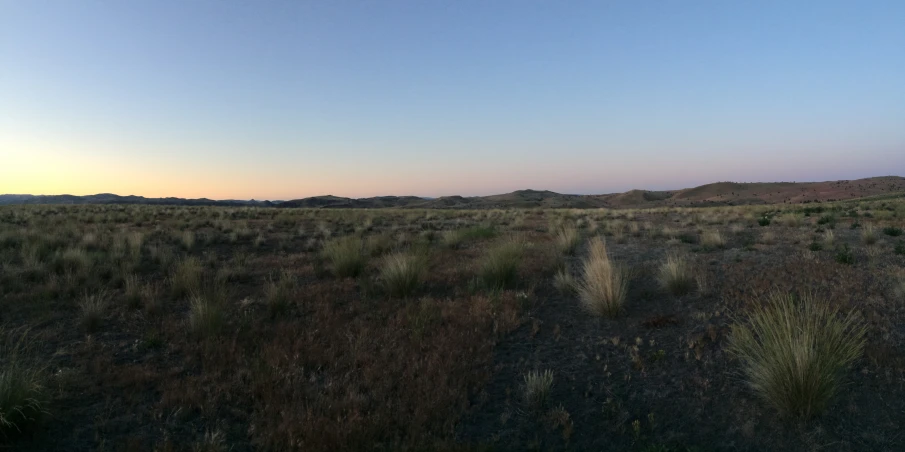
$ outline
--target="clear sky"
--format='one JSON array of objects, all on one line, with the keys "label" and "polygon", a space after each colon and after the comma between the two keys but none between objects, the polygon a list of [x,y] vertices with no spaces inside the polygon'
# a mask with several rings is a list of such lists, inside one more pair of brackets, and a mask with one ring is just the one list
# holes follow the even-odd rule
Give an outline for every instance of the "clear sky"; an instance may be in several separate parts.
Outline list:
[{"label": "clear sky", "polygon": [[905,1],[676,1],[388,0],[384,1],[192,0],[0,0],[0,193],[69,194],[112,193],[183,197],[287,199],[326,194],[345,196],[491,194],[527,188],[573,193],[607,193],[636,188],[675,189],[717,181],[827,180],[905,174]]}]

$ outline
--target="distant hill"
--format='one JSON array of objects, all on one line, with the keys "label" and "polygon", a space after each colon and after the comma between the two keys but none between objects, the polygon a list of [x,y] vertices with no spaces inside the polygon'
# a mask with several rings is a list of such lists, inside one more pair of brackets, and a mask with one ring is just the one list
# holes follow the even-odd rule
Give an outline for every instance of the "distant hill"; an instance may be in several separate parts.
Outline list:
[{"label": "distant hill", "polygon": [[272,206],[271,201],[239,200],[213,200],[204,198],[194,199],[176,198],[172,197],[164,198],[148,198],[133,195],[123,196],[106,193],[101,194],[81,196],[69,195],[22,195],[16,194],[0,195],[0,205],[19,204],[57,204],[61,205],[82,204],[133,204],[211,206]]},{"label": "distant hill", "polygon": [[521,190],[504,194],[474,197],[450,196],[427,198],[412,196],[385,196],[365,198],[349,198],[327,195],[284,201],[257,201],[166,198],[150,198],[104,194],[84,196],[62,195],[40,196],[11,194],[0,196],[0,204],[127,204],[226,206],[254,206],[292,208],[394,208],[467,209],[522,208],[636,208],[670,206],[702,206],[824,202],[900,193],[905,194],[905,178],[896,175],[855,180],[816,182],[780,182],[758,183],[719,182],[686,189],[667,191],[632,190],[622,193],[591,195],[560,194],[551,191]]}]

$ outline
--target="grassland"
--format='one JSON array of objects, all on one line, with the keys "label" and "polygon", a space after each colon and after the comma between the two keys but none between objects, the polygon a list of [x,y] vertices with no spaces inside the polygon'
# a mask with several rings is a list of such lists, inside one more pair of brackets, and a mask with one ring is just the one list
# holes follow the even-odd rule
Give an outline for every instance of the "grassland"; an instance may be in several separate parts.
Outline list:
[{"label": "grassland", "polygon": [[0,207],[0,446],[12,450],[242,451],[247,450],[637,450],[641,451],[738,450],[904,450],[905,403],[905,199],[889,197],[836,203],[641,209],[515,209],[505,210],[331,209],[109,205]]}]

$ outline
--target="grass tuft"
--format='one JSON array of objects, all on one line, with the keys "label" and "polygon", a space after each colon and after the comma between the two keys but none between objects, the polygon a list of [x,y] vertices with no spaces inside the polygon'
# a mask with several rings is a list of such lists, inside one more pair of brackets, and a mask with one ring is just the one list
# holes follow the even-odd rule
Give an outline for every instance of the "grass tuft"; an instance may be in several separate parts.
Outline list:
[{"label": "grass tuft", "polygon": [[386,256],[383,260],[380,270],[380,281],[386,293],[391,297],[406,298],[414,293],[420,284],[423,276],[425,265],[425,260],[423,256],[416,254],[399,252]]},{"label": "grass tuft", "polygon": [[581,236],[577,228],[569,226],[561,226],[556,230],[555,237],[555,242],[557,247],[562,254],[570,255],[574,254],[581,241]]},{"label": "grass tuft", "polygon": [[702,234],[701,241],[702,246],[709,248],[721,248],[725,247],[726,243],[719,230],[713,230],[709,231],[706,231]]},{"label": "grass tuft", "polygon": [[209,295],[193,294],[190,299],[190,306],[188,322],[189,328],[196,336],[203,338],[210,337],[217,334],[221,330],[225,320],[225,316],[219,300],[214,297]]},{"label": "grass tuft", "polygon": [[695,278],[692,269],[686,260],[677,254],[669,254],[666,259],[661,265],[659,271],[658,280],[662,288],[676,296],[682,296],[692,291],[695,284]]},{"label": "grass tuft", "polygon": [[524,376],[524,397],[526,405],[533,409],[542,409],[548,404],[550,391],[553,384],[554,374],[550,369],[543,372],[532,371]]},{"label": "grass tuft", "polygon": [[493,290],[500,290],[514,285],[517,278],[518,269],[524,250],[524,245],[522,241],[515,237],[510,237],[497,244],[488,250],[480,264],[479,275],[480,280],[484,287]]},{"label": "grass tuft", "polygon": [[594,315],[601,316],[612,316],[617,314],[621,309],[627,294],[628,280],[626,272],[620,267],[613,263],[607,254],[605,242],[599,237],[594,237],[589,243],[589,254],[583,263],[582,272],[582,279],[578,286],[579,296],[585,308]]},{"label": "grass tuft", "polygon": [[323,251],[324,256],[332,265],[334,273],[337,277],[343,278],[348,277],[356,277],[363,272],[366,262],[366,257],[363,251],[363,243],[360,237],[356,236],[347,236],[331,240],[325,243]]},{"label": "grass tuft", "polygon": [[797,299],[790,295],[774,294],[762,305],[755,308],[747,322],[734,325],[729,342],[729,351],[741,360],[747,382],[758,395],[786,415],[807,419],[820,413],[836,393],[840,385],[841,373],[861,355],[864,345],[865,327],[852,312],[844,316],[824,301],[808,296]]},{"label": "grass tuft", "polygon": [[0,340],[0,433],[7,431],[21,432],[27,425],[35,422],[40,414],[45,411],[45,391],[42,381],[43,369],[31,366],[27,362],[28,349],[25,334],[15,339],[9,334],[1,330],[2,336]]},{"label": "grass tuft", "polygon": [[91,333],[97,330],[101,325],[107,310],[108,302],[105,293],[98,293],[90,295],[85,293],[82,300],[79,304],[80,312],[80,323],[82,327],[86,332]]}]

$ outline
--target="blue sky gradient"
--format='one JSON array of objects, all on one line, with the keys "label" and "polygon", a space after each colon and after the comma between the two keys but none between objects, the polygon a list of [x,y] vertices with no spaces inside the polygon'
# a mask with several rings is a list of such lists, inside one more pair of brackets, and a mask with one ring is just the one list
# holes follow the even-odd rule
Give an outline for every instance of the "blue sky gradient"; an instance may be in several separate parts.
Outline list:
[{"label": "blue sky gradient", "polygon": [[905,173],[905,2],[575,1],[121,1],[34,1],[0,1],[0,192],[89,194],[99,192],[153,196],[284,199],[324,194],[351,196],[410,194],[426,196],[494,194],[528,187],[572,193],[608,193],[634,188],[673,189],[717,181],[829,180]]}]

